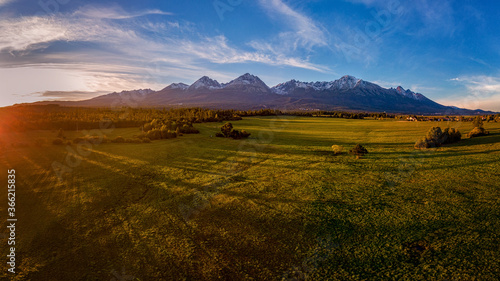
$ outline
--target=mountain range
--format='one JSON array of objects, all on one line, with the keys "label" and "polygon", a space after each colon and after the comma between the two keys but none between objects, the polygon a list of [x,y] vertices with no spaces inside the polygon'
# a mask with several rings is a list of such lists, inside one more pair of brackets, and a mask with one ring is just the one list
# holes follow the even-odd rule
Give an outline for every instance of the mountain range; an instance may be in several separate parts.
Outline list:
[{"label": "mountain range", "polygon": [[400,86],[396,88],[385,88],[373,83],[347,75],[331,82],[304,82],[293,80],[279,84],[273,87],[269,87],[258,77],[247,73],[227,83],[221,83],[206,76],[202,77],[190,85],[182,83],[174,83],[159,91],[147,89],[117,92],[81,101],[61,101],[41,102],[45,104],[57,104],[65,106],[112,107],[120,106],[141,107],[201,107],[223,109],[256,109],[267,108],[285,110],[328,110],[378,112],[413,114],[486,114],[492,113],[480,110],[471,110],[438,104],[419,93],[407,90]]}]

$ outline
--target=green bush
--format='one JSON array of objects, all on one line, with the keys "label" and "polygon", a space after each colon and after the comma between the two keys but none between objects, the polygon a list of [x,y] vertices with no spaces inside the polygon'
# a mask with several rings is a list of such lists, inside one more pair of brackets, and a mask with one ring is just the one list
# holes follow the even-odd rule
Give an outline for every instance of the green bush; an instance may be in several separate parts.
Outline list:
[{"label": "green bush", "polygon": [[341,154],[343,150],[343,147],[338,145],[332,145],[332,149],[335,155]]},{"label": "green bush", "polygon": [[162,134],[160,130],[158,129],[154,129],[152,130],[148,132],[147,131],[146,137],[150,139],[151,140],[155,140],[162,139]]},{"label": "green bush", "polygon": [[357,158],[361,158],[359,157],[366,155],[364,154],[368,154],[368,152],[362,145],[358,144],[356,146],[349,151],[349,153],[357,156]]},{"label": "green bush", "polygon": [[119,136],[114,139],[110,141],[113,143],[124,143],[125,141],[125,139],[123,137]]},{"label": "green bush", "polygon": [[240,131],[234,129],[233,128],[229,134],[229,137],[235,139],[240,139],[242,138],[241,135]]},{"label": "green bush", "polygon": [[482,116],[476,116],[473,121],[473,127],[476,128],[483,128],[483,121]]},{"label": "green bush", "polygon": [[425,137],[415,143],[414,148],[417,149],[424,149],[428,148],[439,147],[444,144],[448,144],[455,143],[461,140],[461,133],[457,130],[453,128],[446,128],[443,132],[440,127],[432,127],[427,133]]},{"label": "green bush", "polygon": [[218,132],[214,135],[217,137],[223,137],[221,138],[225,137],[223,133],[219,132]]},{"label": "green bush", "polygon": [[477,137],[484,136],[489,134],[490,133],[483,128],[481,127],[475,127],[470,133],[469,131],[468,137],[471,138]]},{"label": "green bush", "polygon": [[442,133],[445,135],[445,139],[443,143],[444,144],[449,144],[459,142],[461,139],[461,134],[457,129],[453,128],[446,128],[444,132]]},{"label": "green bush", "polygon": [[225,123],[221,128],[221,131],[224,136],[226,137],[230,137],[231,132],[233,129],[233,125],[229,122]]},{"label": "green bush", "polygon": [[199,132],[199,130],[198,130],[191,125],[193,124],[184,124],[180,130],[181,133],[186,134],[198,134]]},{"label": "green bush", "polygon": [[52,143],[54,144],[52,145],[64,145],[65,143],[65,141],[61,138],[57,138],[55,139],[54,139]]},{"label": "green bush", "polygon": [[167,140],[168,139],[172,138],[176,138],[178,136],[176,132],[173,132],[169,130],[166,135]]},{"label": "green bush", "polygon": [[221,132],[216,134],[216,137],[223,137],[236,139],[240,139],[249,137],[251,134],[243,130],[241,131],[239,131],[233,128],[233,126],[230,122],[226,122],[221,128]]},{"label": "green bush", "polygon": [[241,130],[241,131],[240,133],[242,138],[247,138],[252,134],[245,131],[246,130]]}]

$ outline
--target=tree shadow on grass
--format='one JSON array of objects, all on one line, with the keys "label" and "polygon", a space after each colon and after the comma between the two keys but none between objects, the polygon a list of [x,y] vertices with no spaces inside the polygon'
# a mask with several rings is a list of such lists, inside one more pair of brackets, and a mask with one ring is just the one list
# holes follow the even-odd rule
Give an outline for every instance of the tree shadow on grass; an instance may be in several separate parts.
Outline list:
[{"label": "tree shadow on grass", "polygon": [[488,135],[479,137],[471,138],[467,138],[463,139],[459,142],[454,144],[447,145],[444,147],[460,147],[464,146],[483,145],[499,143],[500,143],[500,133],[491,133]]}]

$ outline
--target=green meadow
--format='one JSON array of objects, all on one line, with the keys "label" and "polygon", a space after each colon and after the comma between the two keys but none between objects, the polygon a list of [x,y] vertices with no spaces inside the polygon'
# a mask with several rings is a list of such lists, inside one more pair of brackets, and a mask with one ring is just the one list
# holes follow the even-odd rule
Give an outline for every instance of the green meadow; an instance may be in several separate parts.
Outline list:
[{"label": "green meadow", "polygon": [[[500,123],[484,123],[491,135],[470,139],[465,137],[458,143],[424,151],[416,150],[412,146],[433,126],[458,128],[463,136],[472,129],[472,124],[465,122],[400,122],[392,120],[356,120],[281,116],[277,117],[250,117],[233,123],[234,127],[252,133],[248,139],[236,140],[214,137],[223,123],[194,124],[201,133],[141,144],[113,143],[85,146],[51,144],[57,131],[33,131],[9,134],[3,132],[4,147],[0,157],[0,179],[6,187],[8,169],[16,169],[16,277],[9,275],[5,261],[0,277],[15,280],[496,280],[500,274]],[[102,130],[108,137],[132,137],[140,133],[138,128]],[[359,142],[370,152],[359,159],[347,152]],[[6,262],[8,233],[4,226],[0,232],[1,254]],[[7,190],[0,193],[0,213],[4,219],[7,212]],[[57,163],[69,168],[59,177],[52,167]],[[68,140],[81,136],[83,132],[67,131],[65,135]],[[331,145],[341,145],[345,151],[339,155],[334,155]]]}]

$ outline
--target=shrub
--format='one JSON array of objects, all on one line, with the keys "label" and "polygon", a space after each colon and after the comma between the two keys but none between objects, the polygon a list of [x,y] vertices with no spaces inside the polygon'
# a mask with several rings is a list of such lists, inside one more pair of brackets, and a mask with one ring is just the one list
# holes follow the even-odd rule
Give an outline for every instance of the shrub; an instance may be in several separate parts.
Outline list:
[{"label": "shrub", "polygon": [[343,147],[338,145],[332,145],[332,149],[335,155],[341,154],[343,150]]},{"label": "shrub", "polygon": [[240,131],[234,129],[233,128],[229,134],[229,137],[235,139],[240,139],[242,138],[241,135]]},{"label": "shrub", "polygon": [[225,137],[223,133],[219,132],[218,132],[214,135],[217,137]]},{"label": "shrub", "polygon": [[114,139],[110,141],[113,143],[124,143],[125,141],[125,139],[123,137],[119,136]]},{"label": "shrub", "polygon": [[247,138],[252,134],[245,131],[246,130],[241,130],[241,131],[240,133],[242,138]]},{"label": "shrub", "polygon": [[429,148],[433,145],[428,139],[424,138],[422,139],[417,141],[414,146],[415,149],[424,149]]},{"label": "shrub", "polygon": [[416,142],[414,146],[415,149],[423,149],[435,147],[439,147],[444,144],[449,144],[457,142],[461,140],[461,133],[457,130],[453,128],[446,128],[443,132],[440,127],[434,127],[429,130],[424,138]]},{"label": "shrub", "polygon": [[177,137],[177,133],[175,132],[173,132],[169,130],[166,135],[166,138],[175,138]]},{"label": "shrub", "polygon": [[490,133],[483,128],[481,127],[475,127],[470,133],[469,131],[468,137],[471,138],[477,137],[484,136],[489,134]]},{"label": "shrub", "polygon": [[176,135],[178,136],[182,136],[181,128],[179,127],[177,127],[175,131]]},{"label": "shrub", "polygon": [[432,127],[427,133],[425,139],[429,140],[430,142],[434,144],[434,146],[440,146],[443,142],[443,133],[440,127]]},{"label": "shrub", "polygon": [[52,145],[64,145],[65,143],[65,141],[61,138],[57,138],[55,139],[54,139],[52,143],[54,144]]},{"label": "shrub", "polygon": [[241,131],[239,131],[233,128],[233,125],[229,122],[228,122],[221,127],[221,132],[216,134],[216,137],[223,137],[237,139],[246,138],[250,136],[251,134],[243,130]]},{"label": "shrub", "polygon": [[95,136],[88,136],[87,138],[88,142],[94,145],[98,145],[102,143],[103,141],[103,137]]},{"label": "shrub", "polygon": [[473,121],[473,127],[476,128],[483,128],[483,121],[482,116],[476,116]]},{"label": "shrub", "polygon": [[160,130],[158,129],[154,129],[150,131],[146,134],[146,137],[152,140],[157,140],[162,138],[162,135]]},{"label": "shrub", "polygon": [[144,131],[147,132],[153,129],[152,125],[149,123],[148,123],[144,125],[143,128]]},{"label": "shrub", "polygon": [[356,146],[349,151],[349,153],[357,156],[357,160],[358,159],[362,156],[366,154],[368,154],[368,152],[362,145],[358,144]]},{"label": "shrub", "polygon": [[145,143],[151,143],[151,140],[150,139],[145,137],[145,138],[142,139],[142,142]]},{"label": "shrub", "polygon": [[459,142],[461,139],[461,134],[457,129],[453,128],[446,128],[444,132],[442,133],[445,135],[445,139],[443,143],[443,144],[447,144]]},{"label": "shrub", "polygon": [[75,144],[77,144],[85,141],[85,138],[81,137],[78,137],[74,139],[73,142]]},{"label": "shrub", "polygon": [[230,137],[231,132],[233,129],[233,125],[229,122],[225,123],[221,128],[221,131],[224,136],[226,137]]}]

